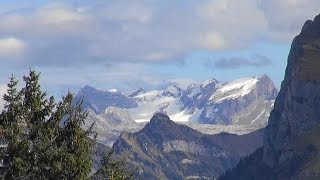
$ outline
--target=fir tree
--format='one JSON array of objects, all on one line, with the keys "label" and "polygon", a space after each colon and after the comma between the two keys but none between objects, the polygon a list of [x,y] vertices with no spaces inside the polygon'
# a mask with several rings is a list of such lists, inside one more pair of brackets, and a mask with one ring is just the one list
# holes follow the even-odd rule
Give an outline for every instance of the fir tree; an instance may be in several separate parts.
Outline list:
[{"label": "fir tree", "polygon": [[91,179],[94,180],[129,180],[133,179],[134,173],[134,171],[133,170],[129,170],[126,163],[125,158],[119,158],[115,157],[114,152],[113,148],[112,150],[108,151],[102,161],[101,160],[102,166],[95,174]]},{"label": "fir tree", "polygon": [[[1,159],[3,163],[0,167],[0,175],[5,179],[39,179],[43,180],[50,179],[61,179],[80,180],[89,179],[89,174],[92,167],[91,154],[94,141],[90,137],[95,133],[92,131],[93,123],[87,131],[82,129],[88,113],[82,110],[82,100],[74,102],[73,94],[69,92],[62,100],[56,103],[53,97],[47,97],[47,93],[42,91],[39,81],[39,74],[34,71],[30,71],[29,75],[23,77],[25,85],[21,90],[18,90],[18,82],[12,75],[8,84],[8,89],[3,98],[5,101],[5,107],[0,116],[0,135],[4,148],[0,150]],[[124,161],[111,160],[108,155],[104,160],[103,167],[99,172],[103,172],[103,178],[112,179],[128,179],[133,176],[126,171]]]},{"label": "fir tree", "polygon": [[8,84],[7,94],[4,95],[3,98],[5,100],[4,111],[0,114],[1,137],[1,143],[3,148],[1,149],[2,165],[1,170],[2,168],[1,175],[4,176],[7,171],[9,175],[15,171],[14,167],[12,167],[20,164],[14,164],[15,157],[13,155],[19,151],[22,136],[23,124],[22,122],[23,116],[22,93],[19,91],[17,89],[18,82],[13,75],[12,75]]},{"label": "fir tree", "polygon": [[[91,168],[90,151],[91,153],[91,142],[88,136],[88,131],[84,131],[81,127],[87,115],[81,108],[81,103],[73,104],[73,96],[70,92],[56,104],[53,97],[47,98],[47,94],[41,90],[39,82],[39,75],[34,71],[30,71],[29,75],[24,77],[25,86],[19,91],[17,91],[17,81],[12,77],[8,86],[8,91],[4,98],[6,102],[5,109],[1,115],[1,123],[8,146],[7,150],[4,154],[8,157],[7,166],[4,172],[5,179],[87,179],[89,175]],[[65,124],[61,124],[63,119]]]}]

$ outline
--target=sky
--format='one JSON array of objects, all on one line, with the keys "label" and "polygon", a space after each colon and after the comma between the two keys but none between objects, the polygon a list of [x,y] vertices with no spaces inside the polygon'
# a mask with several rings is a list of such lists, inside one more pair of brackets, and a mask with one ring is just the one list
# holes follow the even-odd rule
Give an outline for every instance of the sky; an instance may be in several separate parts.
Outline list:
[{"label": "sky", "polygon": [[41,82],[45,91],[58,96],[69,90],[76,92],[85,85],[89,85],[103,89],[117,88],[123,91],[135,89],[141,87],[147,89],[160,88],[171,83],[176,83],[184,86],[191,82],[214,78],[222,82],[226,82],[237,78],[254,76],[269,75],[278,88],[282,80],[292,40],[300,31],[306,19],[313,19],[320,11],[320,5],[319,0],[173,0],[103,0],[40,1],[32,0],[24,1],[0,0],[0,94],[4,91],[5,85],[12,73],[20,79],[31,69],[41,72]]}]

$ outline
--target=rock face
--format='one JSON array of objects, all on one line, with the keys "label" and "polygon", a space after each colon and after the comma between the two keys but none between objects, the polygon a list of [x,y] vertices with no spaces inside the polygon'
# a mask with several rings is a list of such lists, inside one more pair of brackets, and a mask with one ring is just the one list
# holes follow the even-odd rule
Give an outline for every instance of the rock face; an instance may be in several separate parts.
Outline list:
[{"label": "rock face", "polygon": [[289,156],[281,150],[293,142],[298,136],[314,127],[314,126],[320,122],[320,69],[320,16],[317,16],[313,22],[309,21],[306,22],[301,33],[293,41],[290,53],[288,59],[288,64],[279,95],[276,100],[274,109],[271,113],[269,120],[269,124],[266,129],[264,151],[264,155],[263,159],[265,163],[272,167],[277,163],[281,163],[287,160]]},{"label": "rock face", "polygon": [[320,179],[320,142],[319,138],[320,132],[320,70],[320,14],[312,21],[307,21],[302,29],[301,33],[294,38],[288,58],[288,63],[284,79],[282,83],[280,92],[275,101],[274,108],[271,112],[268,125],[265,130],[264,137],[264,146],[253,154],[243,160],[233,169],[220,178],[223,179]]},{"label": "rock face", "polygon": [[240,158],[249,154],[262,145],[262,130],[245,135],[240,136],[223,133],[216,135],[204,135],[186,126],[177,124],[170,120],[168,116],[161,113],[156,113],[148,124],[141,130],[135,133],[122,133],[113,146],[116,154],[120,155],[129,155],[128,158],[129,163],[138,168],[137,177],[144,179],[179,179],[198,178],[200,179],[216,177],[224,172],[228,168],[232,167]]},{"label": "rock face", "polygon": [[132,108],[137,106],[137,103],[129,97],[126,96],[116,91],[101,91],[89,86],[86,86],[80,90],[75,98],[76,101],[83,97],[83,106],[85,109],[89,108],[98,114],[103,112],[105,111],[107,107],[112,106],[120,108]]}]

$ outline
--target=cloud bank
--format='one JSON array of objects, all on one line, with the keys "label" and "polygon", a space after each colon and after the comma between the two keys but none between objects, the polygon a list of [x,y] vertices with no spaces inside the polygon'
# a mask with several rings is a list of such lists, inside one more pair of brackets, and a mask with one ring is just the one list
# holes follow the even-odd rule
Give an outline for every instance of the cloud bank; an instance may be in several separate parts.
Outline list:
[{"label": "cloud bank", "polygon": [[[272,61],[267,57],[262,55],[256,54],[257,55],[253,55],[251,58],[239,57],[226,58],[222,58],[216,61],[213,66],[216,68],[221,69],[234,69],[244,67],[264,67],[272,65]],[[209,64],[210,67],[210,63],[205,63],[208,64]]]},{"label": "cloud bank", "polygon": [[[127,86],[143,85],[158,86],[167,78],[176,78],[166,74],[155,74],[151,67],[162,63],[183,64],[184,58],[196,51],[225,52],[247,49],[259,43],[280,43],[289,44],[293,38],[300,30],[306,19],[311,19],[319,12],[320,4],[317,0],[285,0],[281,1],[271,0],[200,0],[180,1],[143,0],[139,1],[123,0],[88,1],[59,1],[33,1],[5,3],[0,3],[0,80],[13,73],[19,76],[25,74],[30,68],[38,70],[49,76],[45,81],[48,85],[71,86],[77,86],[89,83],[96,83],[92,85],[120,82]],[[232,69],[246,67],[261,67],[271,65],[271,60],[261,55],[261,57],[248,58],[238,57],[232,58],[228,57],[210,62],[214,67],[222,69]]]},{"label": "cloud bank", "polygon": [[305,20],[316,15],[320,6],[317,0],[295,0],[277,1],[245,0],[241,1],[233,0],[178,1],[174,2],[155,0],[132,1],[128,0],[109,0],[105,1],[97,1],[70,3],[59,1],[54,3],[50,2],[38,5],[27,3],[19,5],[10,3],[6,6],[0,6],[0,31],[1,35],[0,42],[0,57],[6,57],[3,63],[19,66],[23,65],[28,66],[34,65],[41,66],[65,66],[85,63],[89,64],[110,61],[117,62],[121,61],[130,62],[153,62],[178,60],[192,51],[203,49],[213,51],[239,49],[248,47],[261,40],[269,42],[290,42],[294,35],[298,33]]}]

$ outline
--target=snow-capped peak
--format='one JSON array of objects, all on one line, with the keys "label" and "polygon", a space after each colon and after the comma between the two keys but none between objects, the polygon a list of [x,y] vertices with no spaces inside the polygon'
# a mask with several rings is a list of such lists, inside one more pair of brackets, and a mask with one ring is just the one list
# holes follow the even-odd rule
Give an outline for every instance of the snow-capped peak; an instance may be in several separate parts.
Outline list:
[{"label": "snow-capped peak", "polygon": [[251,92],[251,91],[259,80],[259,78],[255,77],[251,78],[244,78],[235,80],[229,83],[223,85],[210,97],[209,101],[219,102],[226,99],[233,99],[242,96],[244,96]]},{"label": "snow-capped peak", "polygon": [[167,96],[179,97],[181,95],[182,89],[179,87],[175,85],[170,85],[167,89],[163,91],[162,95]]},{"label": "snow-capped peak", "polygon": [[201,87],[207,87],[205,86],[209,85],[213,83],[215,84],[219,83],[216,79],[212,78],[213,79],[206,80],[201,83]]}]

